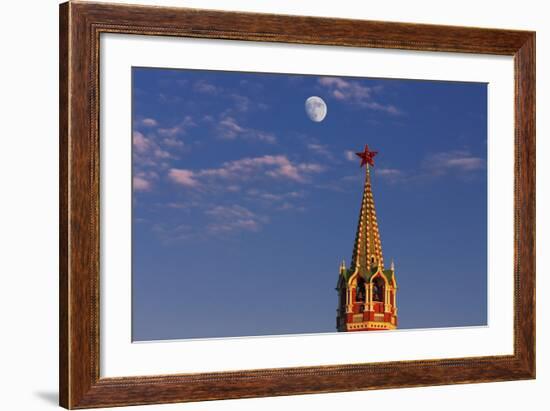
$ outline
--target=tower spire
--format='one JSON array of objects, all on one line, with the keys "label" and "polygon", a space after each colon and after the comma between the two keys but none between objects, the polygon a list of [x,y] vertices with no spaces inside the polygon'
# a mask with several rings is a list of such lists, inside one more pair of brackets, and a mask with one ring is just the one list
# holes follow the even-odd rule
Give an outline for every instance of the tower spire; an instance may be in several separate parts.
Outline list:
[{"label": "tower spire", "polygon": [[342,260],[341,265],[340,263],[339,271],[341,275],[344,275],[346,273],[346,269],[345,260]]},{"label": "tower spire", "polygon": [[374,165],[374,157],[379,153],[374,151],[370,151],[366,144],[364,151],[356,154],[361,160],[361,166],[366,165],[364,187],[355,241],[350,268],[352,273],[358,271],[361,275],[366,276],[369,271],[376,267],[383,270],[384,264],[379,231],[376,214],[371,182],[370,171],[370,167]]},{"label": "tower spire", "polygon": [[366,144],[363,151],[355,154],[361,158],[361,167],[366,165],[364,187],[350,268],[346,270],[344,264],[341,265],[336,290],[338,294],[338,305],[336,321],[336,330],[346,332],[351,331],[388,330],[397,329],[396,285],[393,260],[391,264],[391,270],[385,270],[379,231],[372,190],[370,167],[374,167],[374,158],[378,153],[370,150]]}]

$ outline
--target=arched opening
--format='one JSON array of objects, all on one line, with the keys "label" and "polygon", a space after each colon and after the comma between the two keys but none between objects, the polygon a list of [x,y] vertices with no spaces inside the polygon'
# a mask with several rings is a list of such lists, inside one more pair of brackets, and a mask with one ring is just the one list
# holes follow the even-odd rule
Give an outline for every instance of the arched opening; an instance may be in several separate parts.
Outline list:
[{"label": "arched opening", "polygon": [[356,292],[356,296],[355,297],[356,302],[365,302],[366,296],[365,280],[361,277],[359,277],[357,281]]},{"label": "arched opening", "polygon": [[385,283],[383,279],[379,276],[374,279],[373,284],[373,301],[380,302],[384,302],[385,290]]}]

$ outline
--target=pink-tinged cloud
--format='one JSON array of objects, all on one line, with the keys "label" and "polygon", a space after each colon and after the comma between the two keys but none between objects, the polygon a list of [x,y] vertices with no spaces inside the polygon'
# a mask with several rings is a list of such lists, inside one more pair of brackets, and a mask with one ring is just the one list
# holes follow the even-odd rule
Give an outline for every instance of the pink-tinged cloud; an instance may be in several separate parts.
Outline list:
[{"label": "pink-tinged cloud", "polygon": [[464,170],[474,170],[478,169],[483,168],[484,164],[483,159],[475,157],[470,157],[468,158],[460,158],[450,159],[446,162],[448,167],[460,168]]},{"label": "pink-tinged cloud", "polygon": [[333,90],[332,93],[333,97],[334,97],[339,100],[344,100],[346,99],[346,95],[341,91],[336,89],[337,90]]},{"label": "pink-tinged cloud", "polygon": [[155,141],[154,136],[146,136],[142,133],[136,130],[133,134],[134,163],[137,168],[138,172],[143,173],[153,171],[159,167],[166,167],[166,160],[173,158],[172,154],[168,151],[162,148],[157,141]]},{"label": "pink-tinged cloud", "polygon": [[142,133],[138,131],[134,131],[133,134],[133,145],[136,151],[140,152],[138,153],[143,153],[147,151],[151,146],[151,144],[150,140],[145,137]]},{"label": "pink-tinged cloud", "polygon": [[154,150],[154,154],[156,158],[163,159],[167,159],[172,157],[170,153],[168,151],[160,149],[161,148],[157,148]]},{"label": "pink-tinged cloud", "polygon": [[133,179],[133,189],[136,191],[149,191],[151,188],[151,183],[147,180],[145,178],[138,176],[134,176]]},{"label": "pink-tinged cloud", "polygon": [[213,179],[226,180],[231,182],[230,186],[235,187],[235,183],[242,181],[262,179],[263,178],[271,178],[288,180],[301,183],[308,183],[311,175],[323,172],[325,167],[315,163],[295,163],[291,161],[284,155],[266,155],[261,157],[243,158],[235,161],[225,162],[217,168],[195,170],[197,171],[172,168],[169,172],[168,176],[171,181],[187,187],[198,187]]},{"label": "pink-tinged cloud", "polygon": [[159,176],[156,171],[150,170],[144,171],[146,170],[140,170],[135,172],[132,181],[133,189],[140,192],[151,191],[153,188],[153,182],[157,180]]},{"label": "pink-tinged cloud", "polygon": [[168,176],[170,180],[177,184],[187,187],[198,187],[199,183],[195,178],[194,172],[190,170],[172,168],[169,171]]}]

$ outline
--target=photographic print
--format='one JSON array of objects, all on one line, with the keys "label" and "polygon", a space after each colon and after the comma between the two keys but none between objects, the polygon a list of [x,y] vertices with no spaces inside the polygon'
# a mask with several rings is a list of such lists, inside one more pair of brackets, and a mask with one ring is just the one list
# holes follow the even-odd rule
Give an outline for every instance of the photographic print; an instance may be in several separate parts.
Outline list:
[{"label": "photographic print", "polygon": [[215,71],[136,67],[132,68],[132,332],[134,341],[395,330],[487,326],[487,83]]},{"label": "photographic print", "polygon": [[72,2],[60,4],[59,81],[59,404],[67,408],[108,407],[532,379],[536,378],[535,253],[535,148],[536,34],[532,31],[114,4]]}]

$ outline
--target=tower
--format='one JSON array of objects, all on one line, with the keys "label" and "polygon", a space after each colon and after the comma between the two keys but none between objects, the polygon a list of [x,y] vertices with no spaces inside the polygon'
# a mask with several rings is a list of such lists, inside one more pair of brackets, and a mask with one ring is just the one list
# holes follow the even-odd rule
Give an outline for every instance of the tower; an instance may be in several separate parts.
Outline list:
[{"label": "tower", "polygon": [[374,166],[374,158],[379,152],[370,151],[366,144],[364,151],[356,154],[361,160],[361,167],[366,165],[364,188],[355,240],[350,267],[346,268],[344,261],[340,266],[337,286],[338,298],[338,306],[336,323],[337,331],[352,331],[385,330],[397,328],[397,314],[396,297],[397,287],[393,260],[389,269],[385,269],[379,230],[371,184],[370,171],[370,166]]}]

